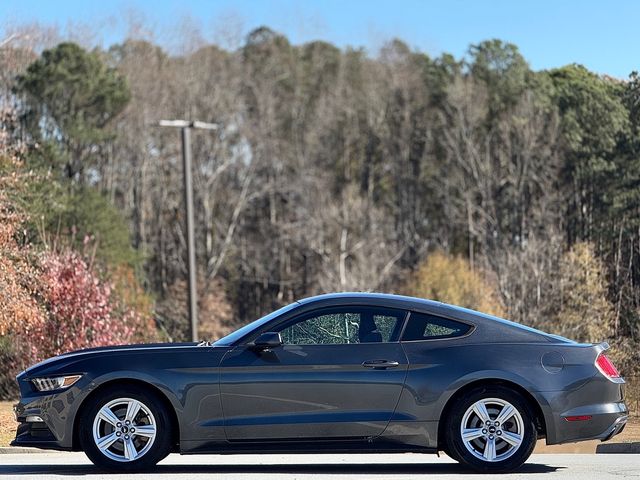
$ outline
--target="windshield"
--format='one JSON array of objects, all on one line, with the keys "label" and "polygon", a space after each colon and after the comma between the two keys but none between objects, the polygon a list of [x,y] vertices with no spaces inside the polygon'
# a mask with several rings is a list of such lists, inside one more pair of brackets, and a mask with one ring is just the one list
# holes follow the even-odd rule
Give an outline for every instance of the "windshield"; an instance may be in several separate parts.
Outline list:
[{"label": "windshield", "polygon": [[220,346],[228,346],[233,344],[256,329],[267,323],[273,319],[291,310],[299,305],[298,301],[290,304],[268,314],[246,325],[224,337],[214,342],[213,345]]}]

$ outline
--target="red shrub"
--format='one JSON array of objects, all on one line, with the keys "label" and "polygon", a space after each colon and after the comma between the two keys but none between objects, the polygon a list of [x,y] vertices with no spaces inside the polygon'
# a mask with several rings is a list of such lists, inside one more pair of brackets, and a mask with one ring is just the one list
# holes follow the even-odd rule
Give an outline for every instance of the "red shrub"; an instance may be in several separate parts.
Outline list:
[{"label": "red shrub", "polygon": [[49,252],[42,255],[39,293],[47,313],[45,321],[40,323],[32,335],[34,356],[44,358],[71,350],[106,345],[128,343],[133,335],[132,321],[137,313],[124,311],[122,316],[114,315],[111,286],[100,281],[81,257],[75,252],[68,251],[60,253]]}]

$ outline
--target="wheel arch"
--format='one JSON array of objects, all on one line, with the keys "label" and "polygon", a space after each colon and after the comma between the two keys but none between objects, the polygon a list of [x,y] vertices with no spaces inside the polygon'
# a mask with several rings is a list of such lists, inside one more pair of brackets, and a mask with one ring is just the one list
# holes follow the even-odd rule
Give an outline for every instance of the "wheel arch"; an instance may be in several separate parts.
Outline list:
[{"label": "wheel arch", "polygon": [[115,387],[121,388],[128,386],[135,386],[149,391],[156,395],[166,408],[172,423],[172,437],[173,451],[177,451],[177,447],[180,439],[180,425],[175,407],[165,393],[155,385],[147,381],[133,378],[114,378],[103,382],[91,391],[81,402],[76,411],[73,421],[73,429],[72,450],[81,450],[80,446],[79,433],[80,417],[82,414],[83,408],[89,401],[110,388]]},{"label": "wheel arch", "polygon": [[545,437],[547,434],[547,424],[543,410],[538,400],[525,388],[513,381],[499,378],[485,378],[471,381],[458,388],[449,398],[442,410],[438,424],[438,448],[442,448],[445,444],[444,435],[445,437],[446,423],[444,420],[450,413],[452,408],[456,401],[470,391],[477,388],[482,387],[500,386],[513,390],[522,396],[530,407],[536,424],[536,428],[539,437]]}]

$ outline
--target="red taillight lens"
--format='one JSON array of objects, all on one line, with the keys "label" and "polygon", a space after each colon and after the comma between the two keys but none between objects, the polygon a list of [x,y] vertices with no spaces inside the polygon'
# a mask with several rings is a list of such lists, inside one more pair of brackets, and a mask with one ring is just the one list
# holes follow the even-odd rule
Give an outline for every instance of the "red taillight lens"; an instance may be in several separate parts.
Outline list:
[{"label": "red taillight lens", "polygon": [[595,364],[598,369],[602,374],[608,378],[620,378],[620,373],[607,356],[601,353],[596,359]]},{"label": "red taillight lens", "polygon": [[592,419],[592,415],[581,415],[579,416],[572,416],[564,417],[566,421],[570,422],[581,421],[587,421]]}]

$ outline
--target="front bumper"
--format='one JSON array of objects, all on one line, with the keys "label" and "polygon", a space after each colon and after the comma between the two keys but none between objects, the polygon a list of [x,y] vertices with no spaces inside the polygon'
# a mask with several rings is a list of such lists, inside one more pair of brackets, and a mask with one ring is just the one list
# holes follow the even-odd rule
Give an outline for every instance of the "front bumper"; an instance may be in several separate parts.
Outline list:
[{"label": "front bumper", "polygon": [[24,421],[19,423],[15,438],[10,444],[11,446],[30,447],[59,450],[71,450],[71,448],[63,445],[57,440],[45,422],[28,422]]},{"label": "front bumper", "polygon": [[15,420],[19,423],[16,433],[16,438],[11,442],[11,446],[31,447],[60,450],[72,450],[74,446],[73,431],[74,420],[82,393],[73,385],[70,389],[44,395],[38,392],[31,392],[26,389],[22,391],[23,395],[19,402],[14,406]]}]

